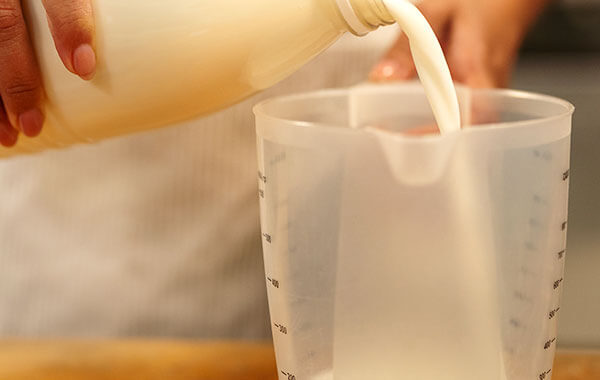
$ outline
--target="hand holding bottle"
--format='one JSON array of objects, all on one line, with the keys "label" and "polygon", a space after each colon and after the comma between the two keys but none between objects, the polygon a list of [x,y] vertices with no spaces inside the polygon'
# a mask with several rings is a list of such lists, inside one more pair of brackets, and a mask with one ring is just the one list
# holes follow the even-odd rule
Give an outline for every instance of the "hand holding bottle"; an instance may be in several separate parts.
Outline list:
[{"label": "hand holding bottle", "polygon": [[[30,137],[39,135],[44,122],[43,102],[44,94],[41,77],[24,16],[23,8],[24,4],[21,0],[0,0],[0,95],[2,99],[0,106],[0,145],[11,146],[15,144],[20,132]],[[93,78],[96,66],[96,56],[94,50],[94,24],[91,0],[42,0],[47,14],[49,28],[52,33],[58,54],[68,70],[86,80]]]}]

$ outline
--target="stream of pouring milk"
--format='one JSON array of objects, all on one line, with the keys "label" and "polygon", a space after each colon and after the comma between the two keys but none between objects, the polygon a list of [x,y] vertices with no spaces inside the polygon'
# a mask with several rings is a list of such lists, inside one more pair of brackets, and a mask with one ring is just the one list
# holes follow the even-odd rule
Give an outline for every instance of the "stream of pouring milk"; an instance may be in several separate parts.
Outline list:
[{"label": "stream of pouring milk", "polygon": [[440,44],[434,32],[426,19],[415,5],[406,0],[383,0],[388,9],[410,41],[410,47],[415,65],[420,79],[423,85],[439,128],[441,133],[446,133],[459,130],[461,125],[459,106],[456,92],[449,69]]},{"label": "stream of pouring milk", "polygon": [[[441,134],[448,134],[459,131],[461,127],[461,117],[457,94],[442,48],[434,32],[426,19],[416,6],[407,0],[382,0],[397,23],[408,38],[413,59],[418,75],[423,86],[438,128]],[[366,131],[374,134],[377,138],[386,157],[389,165],[397,180],[406,184],[417,185],[423,185],[435,181],[442,173],[449,154],[453,145],[449,141],[438,140],[436,144],[428,144],[429,150],[422,146],[419,154],[412,154],[411,159],[407,160],[405,156],[406,150],[398,148],[398,140],[393,137],[393,133],[384,129],[365,126]],[[350,118],[352,124],[360,127],[362,123],[356,119],[360,115],[358,103],[352,109]],[[415,165],[415,160],[419,160],[419,165]]]}]

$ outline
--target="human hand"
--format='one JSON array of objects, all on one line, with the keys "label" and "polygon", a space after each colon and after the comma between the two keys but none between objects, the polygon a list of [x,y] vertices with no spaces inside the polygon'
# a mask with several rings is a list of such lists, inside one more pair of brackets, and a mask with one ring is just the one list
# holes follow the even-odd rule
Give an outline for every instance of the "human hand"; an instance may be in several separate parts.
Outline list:
[{"label": "human hand", "polygon": [[[471,87],[502,87],[507,85],[518,50],[529,27],[549,0],[423,0],[417,5],[428,20],[440,42],[445,53],[453,79]],[[404,80],[414,78],[417,74],[412,58],[407,37],[403,33],[370,74],[370,80],[377,81]]]},{"label": "human hand", "polygon": [[[0,0],[0,94],[2,102],[0,104],[0,144],[8,147],[16,144],[20,132],[31,138],[37,136],[41,131],[44,121],[43,100],[44,94],[40,72],[23,15],[21,0]],[[42,0],[47,13],[48,23],[53,36],[56,48],[63,63],[68,70],[86,80],[93,78],[96,66],[96,56],[94,50],[94,24],[91,0]]]}]

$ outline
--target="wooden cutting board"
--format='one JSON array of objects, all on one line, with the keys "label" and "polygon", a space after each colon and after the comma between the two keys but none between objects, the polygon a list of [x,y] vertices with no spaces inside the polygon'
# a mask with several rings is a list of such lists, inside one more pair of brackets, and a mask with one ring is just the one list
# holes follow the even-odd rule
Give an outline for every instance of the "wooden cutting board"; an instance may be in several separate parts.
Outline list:
[{"label": "wooden cutting board", "polygon": [[[0,380],[178,380],[278,380],[273,350],[270,344],[229,343],[172,341],[60,341],[0,341]],[[600,380],[600,353],[570,351],[557,354],[552,380]]]}]

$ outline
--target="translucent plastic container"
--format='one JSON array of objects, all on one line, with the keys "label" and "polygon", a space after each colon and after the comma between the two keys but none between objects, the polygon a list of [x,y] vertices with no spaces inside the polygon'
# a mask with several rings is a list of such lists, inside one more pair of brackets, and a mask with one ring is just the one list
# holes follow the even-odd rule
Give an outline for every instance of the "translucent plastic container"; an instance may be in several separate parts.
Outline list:
[{"label": "translucent plastic container", "polygon": [[464,129],[448,135],[418,135],[413,131],[435,123],[421,86],[407,84],[324,91],[269,100],[256,107],[262,230],[269,301],[280,380],[445,379],[478,380],[542,380],[551,379],[565,255],[571,120],[573,106],[564,101],[546,96],[506,90],[459,90]]}]

